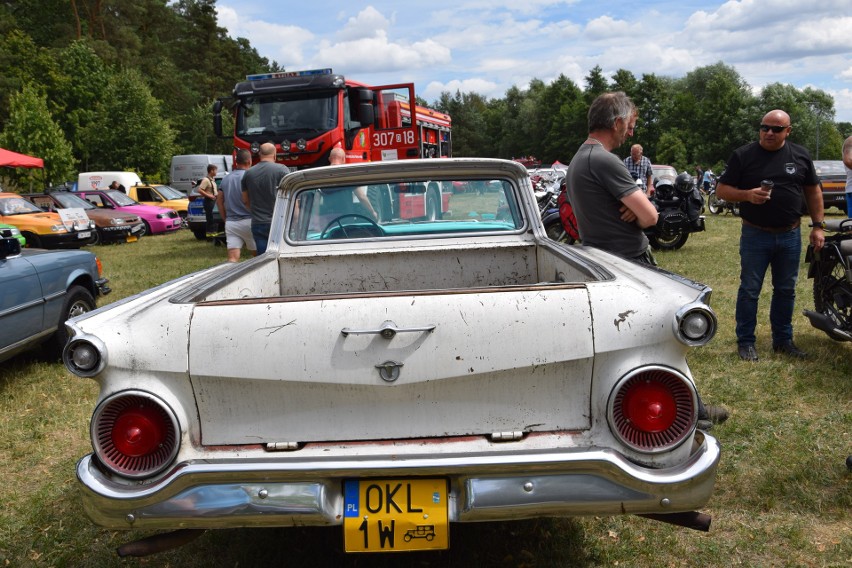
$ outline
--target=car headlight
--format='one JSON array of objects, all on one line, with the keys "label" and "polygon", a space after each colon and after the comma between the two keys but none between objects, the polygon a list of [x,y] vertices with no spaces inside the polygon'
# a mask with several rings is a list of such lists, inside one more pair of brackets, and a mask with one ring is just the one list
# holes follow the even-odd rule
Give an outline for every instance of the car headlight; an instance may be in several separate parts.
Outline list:
[{"label": "car headlight", "polygon": [[167,213],[161,213],[157,214],[157,216],[158,219],[166,219],[170,217],[171,216]]},{"label": "car headlight", "polygon": [[675,314],[674,327],[675,337],[687,346],[699,346],[707,344],[715,335],[717,327],[717,319],[712,309],[704,303],[695,303],[684,306]]},{"label": "car headlight", "polygon": [[67,230],[64,224],[56,224],[52,226],[51,227],[51,231],[54,232],[67,232]]},{"label": "car headlight", "polygon": [[110,220],[110,224],[113,225],[123,225],[125,222],[125,220],[121,218],[111,218]]}]

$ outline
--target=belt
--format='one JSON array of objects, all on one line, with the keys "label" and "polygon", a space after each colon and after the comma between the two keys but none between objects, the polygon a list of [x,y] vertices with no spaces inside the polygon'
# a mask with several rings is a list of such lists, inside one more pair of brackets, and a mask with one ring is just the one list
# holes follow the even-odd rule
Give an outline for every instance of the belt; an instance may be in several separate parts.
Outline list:
[{"label": "belt", "polygon": [[773,234],[784,233],[799,227],[802,221],[798,220],[792,224],[787,226],[777,227],[768,227],[760,226],[750,222],[743,218],[742,221],[743,225],[751,227]]}]

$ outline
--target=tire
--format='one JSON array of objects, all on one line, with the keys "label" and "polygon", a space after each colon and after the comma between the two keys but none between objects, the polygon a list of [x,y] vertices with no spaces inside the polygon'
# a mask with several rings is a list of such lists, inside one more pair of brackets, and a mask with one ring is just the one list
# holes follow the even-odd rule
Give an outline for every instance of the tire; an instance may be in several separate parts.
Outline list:
[{"label": "tire", "polygon": [[[852,290],[846,278],[845,270],[842,264],[832,254],[832,257],[820,260],[815,264],[814,279],[814,304],[816,311],[830,318],[836,327],[845,330],[852,329]],[[840,340],[840,339],[829,334],[832,339]]]},{"label": "tire", "polygon": [[95,309],[96,305],[95,299],[87,289],[78,285],[72,285],[67,292],[60,315],[57,330],[44,345],[44,354],[51,360],[55,360],[59,358],[68,339],[68,334],[64,324],[70,318],[86,313]]},{"label": "tire", "polygon": [[718,201],[715,192],[711,192],[707,199],[707,207],[710,213],[716,215],[720,214],[722,212],[722,208]]},{"label": "tire", "polygon": [[569,236],[562,225],[561,220],[557,218],[556,220],[547,223],[544,228],[547,235],[550,239],[560,243],[573,244],[575,240]]},{"label": "tire", "polygon": [[649,236],[649,242],[652,248],[656,250],[675,250],[679,249],[688,241],[689,233],[685,231],[682,231],[675,235],[666,237],[659,235],[655,235]]},{"label": "tire", "polygon": [[426,219],[430,221],[440,220],[442,218],[441,205],[437,190],[431,189],[427,191],[426,204]]},{"label": "tire", "polygon": [[41,239],[36,234],[29,232],[22,232],[22,234],[25,238],[27,243],[27,248],[42,248],[41,243]]},{"label": "tire", "polygon": [[147,222],[143,220],[143,227],[139,234],[138,233],[137,237],[142,237],[151,234],[151,231],[150,226]]},{"label": "tire", "polygon": [[93,233],[93,237],[92,238],[88,244],[90,245],[94,245],[101,244],[102,242],[102,238],[100,233],[96,228]]}]

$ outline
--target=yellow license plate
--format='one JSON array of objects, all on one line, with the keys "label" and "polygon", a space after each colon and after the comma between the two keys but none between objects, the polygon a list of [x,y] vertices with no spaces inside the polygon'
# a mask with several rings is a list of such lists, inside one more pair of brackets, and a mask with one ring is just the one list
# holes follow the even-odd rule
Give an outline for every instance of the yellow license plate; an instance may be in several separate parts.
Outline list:
[{"label": "yellow license plate", "polygon": [[372,479],[368,480],[346,480],[344,486],[344,543],[346,552],[382,552],[436,549],[447,549],[449,545],[449,534],[447,492],[447,483],[445,479]]},{"label": "yellow license plate", "polygon": [[136,242],[138,239],[138,237],[133,235],[128,235],[126,238],[126,242]]}]

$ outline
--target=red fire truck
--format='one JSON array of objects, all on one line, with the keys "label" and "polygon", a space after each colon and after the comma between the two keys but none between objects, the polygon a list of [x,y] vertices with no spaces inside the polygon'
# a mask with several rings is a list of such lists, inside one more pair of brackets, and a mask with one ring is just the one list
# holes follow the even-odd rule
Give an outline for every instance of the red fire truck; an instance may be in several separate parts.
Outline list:
[{"label": "red fire truck", "polygon": [[[294,169],[328,165],[330,150],[338,145],[345,150],[347,163],[418,158],[451,157],[451,118],[447,114],[414,104],[414,84],[369,86],[349,80],[329,69],[313,70],[251,75],[235,86],[231,100],[234,117],[234,149],[250,149],[256,163],[259,146],[267,142],[275,143],[277,153],[276,161]],[[398,189],[382,199],[381,214],[387,217],[438,217],[447,210],[449,191],[443,191],[442,184],[437,183],[427,188]],[[222,131],[221,113],[226,102],[218,100],[214,106],[214,129],[219,136]]]}]

